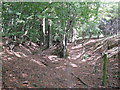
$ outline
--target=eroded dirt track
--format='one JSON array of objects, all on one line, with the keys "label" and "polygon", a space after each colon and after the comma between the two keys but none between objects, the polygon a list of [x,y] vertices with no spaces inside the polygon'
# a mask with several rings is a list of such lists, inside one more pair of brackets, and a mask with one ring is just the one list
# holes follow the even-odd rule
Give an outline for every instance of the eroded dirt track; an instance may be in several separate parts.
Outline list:
[{"label": "eroded dirt track", "polygon": [[[22,46],[16,47],[14,52],[10,52],[9,50],[5,49],[4,48],[2,53],[3,69],[2,73],[3,75],[3,87],[19,87],[19,88],[23,87],[27,87],[31,88],[33,87],[46,88],[77,88],[96,87],[100,87],[102,83],[102,70],[103,61],[102,54],[99,52],[93,52],[94,43],[98,40],[96,39],[91,39],[82,45],[79,41],[75,47],[72,43],[68,45],[68,47],[69,55],[67,59],[59,58],[56,56],[51,54],[53,51],[53,49],[49,49],[42,52],[39,50],[37,46],[33,45],[28,47]],[[107,86],[119,86],[118,84],[118,80],[117,73],[119,69],[118,66],[118,59],[116,58],[110,58],[109,60],[108,58],[107,71]]]}]

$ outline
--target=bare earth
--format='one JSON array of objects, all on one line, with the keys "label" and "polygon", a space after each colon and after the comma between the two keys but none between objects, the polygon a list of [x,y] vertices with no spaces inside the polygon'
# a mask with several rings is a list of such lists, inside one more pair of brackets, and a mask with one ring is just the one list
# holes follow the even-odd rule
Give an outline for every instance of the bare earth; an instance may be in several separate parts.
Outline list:
[{"label": "bare earth", "polygon": [[[103,68],[103,58],[101,52],[94,52],[94,45],[98,39],[92,39],[90,40],[84,40],[84,44],[82,46],[81,42],[83,41],[79,41],[75,47],[72,42],[68,45],[68,49],[69,55],[67,59],[59,58],[55,55],[52,55],[52,54],[54,50],[54,46],[53,48],[42,51],[40,51],[40,50],[36,44],[32,43],[32,46],[22,45],[18,47],[15,47],[15,51],[10,51],[6,48],[5,47],[1,53],[2,55],[2,62],[3,60],[2,68],[3,66],[2,73],[3,87],[6,88],[16,87],[23,88],[27,87],[30,88],[87,88],[94,87],[96,88],[101,87],[102,82]],[[106,87],[115,87],[120,86],[118,82],[120,82],[120,78],[118,75],[119,71],[118,64],[118,59],[113,57],[114,58],[109,58],[107,61],[107,83]]]}]

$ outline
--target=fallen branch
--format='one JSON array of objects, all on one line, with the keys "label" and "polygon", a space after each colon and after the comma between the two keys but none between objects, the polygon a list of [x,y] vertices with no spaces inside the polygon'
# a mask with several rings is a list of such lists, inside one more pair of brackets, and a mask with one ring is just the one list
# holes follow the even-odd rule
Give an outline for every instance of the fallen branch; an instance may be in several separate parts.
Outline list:
[{"label": "fallen branch", "polygon": [[88,87],[93,87],[87,84],[77,76],[73,73],[71,73],[75,78],[83,84]]}]

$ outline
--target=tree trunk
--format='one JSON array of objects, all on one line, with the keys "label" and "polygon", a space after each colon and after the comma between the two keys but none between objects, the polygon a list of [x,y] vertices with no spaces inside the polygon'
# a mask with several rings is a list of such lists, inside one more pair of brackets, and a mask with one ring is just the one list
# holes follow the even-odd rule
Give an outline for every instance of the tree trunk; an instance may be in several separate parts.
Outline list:
[{"label": "tree trunk", "polygon": [[73,30],[70,30],[69,33],[69,41],[70,43],[73,42]]},{"label": "tree trunk", "polygon": [[46,28],[45,35],[46,33],[45,40],[46,44],[45,42],[46,49],[49,48],[49,32],[50,26],[48,22],[48,19],[46,19]]},{"label": "tree trunk", "polygon": [[63,58],[66,58],[67,56],[67,37],[65,33],[63,36]]},{"label": "tree trunk", "polygon": [[61,46],[62,52],[61,50],[62,54],[61,52],[63,58],[66,58],[67,56],[67,37],[68,35],[67,34],[68,28],[65,28],[65,23],[62,19],[62,28],[64,31],[62,42],[62,48]]},{"label": "tree trunk", "polygon": [[48,40],[49,43],[48,44],[49,48],[52,47],[52,20],[49,20],[49,27],[48,32],[49,42]]},{"label": "tree trunk", "polygon": [[43,19],[43,43],[45,46],[45,34],[46,24],[45,23],[46,19],[44,17]]}]

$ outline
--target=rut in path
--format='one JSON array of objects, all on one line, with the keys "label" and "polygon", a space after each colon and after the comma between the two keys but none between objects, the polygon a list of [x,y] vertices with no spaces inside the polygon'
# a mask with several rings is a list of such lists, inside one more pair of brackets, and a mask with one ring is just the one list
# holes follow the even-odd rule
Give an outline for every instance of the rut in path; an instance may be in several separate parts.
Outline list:
[{"label": "rut in path", "polygon": [[[81,44],[77,44],[76,46],[72,45],[73,44],[69,45],[68,46],[69,57],[66,59],[62,58],[58,58],[57,56],[51,54],[53,50],[51,49],[52,50],[49,49],[42,52],[38,52],[33,54],[28,52],[28,49],[25,49],[25,47],[18,47],[14,53],[15,54],[12,54],[4,52],[4,54],[2,58],[3,62],[3,79],[4,85],[2,86],[9,87],[17,87],[15,86],[22,87],[35,87],[62,88],[77,88],[92,87],[97,87],[101,86],[102,78],[102,59],[101,59],[99,54],[98,53],[94,53],[92,49],[89,49],[94,46],[89,44],[94,43],[92,41],[86,45],[84,44],[84,49]],[[117,60],[111,59],[112,63],[111,61],[108,65],[108,76],[109,80],[108,85],[115,85],[117,86],[117,80],[114,77],[113,79],[113,71],[115,71],[115,73],[117,69],[115,69],[113,70],[113,67],[116,67],[117,63],[116,64]],[[116,80],[116,81],[112,81],[115,80]]]}]

